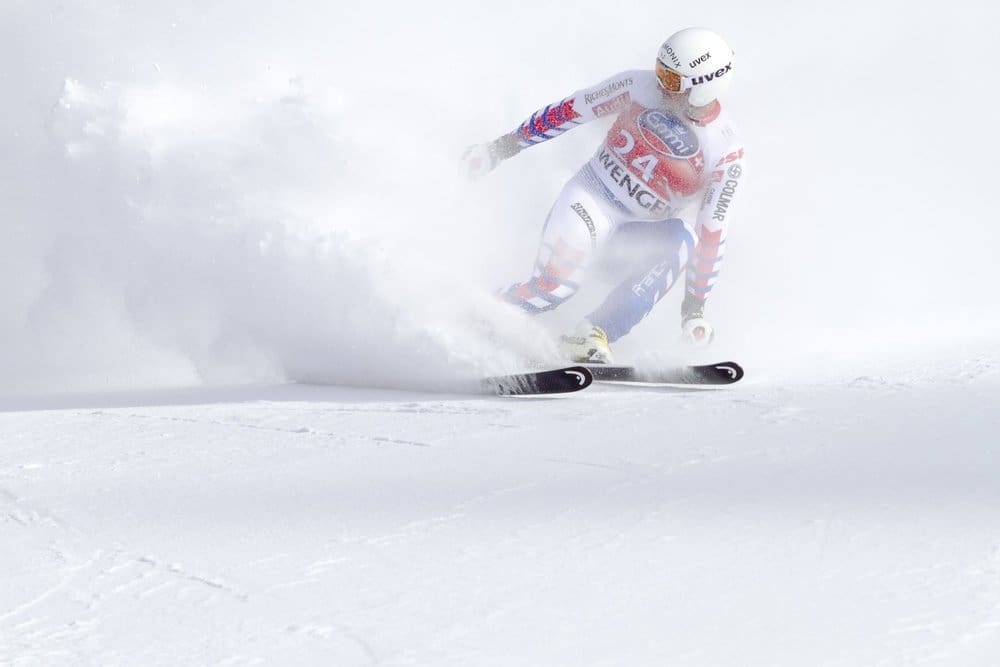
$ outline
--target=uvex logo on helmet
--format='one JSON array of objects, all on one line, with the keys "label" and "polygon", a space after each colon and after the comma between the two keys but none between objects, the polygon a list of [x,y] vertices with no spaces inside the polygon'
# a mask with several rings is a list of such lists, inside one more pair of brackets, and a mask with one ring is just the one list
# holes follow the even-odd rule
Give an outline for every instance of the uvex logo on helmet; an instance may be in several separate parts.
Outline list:
[{"label": "uvex logo on helmet", "polygon": [[[683,29],[671,35],[660,47],[659,58],[664,68],[675,70],[676,77],[668,71],[660,75],[659,67],[657,72],[665,89],[670,92],[688,91],[688,103],[696,107],[709,105],[723,94],[733,78],[731,74],[735,69],[735,52],[719,35],[705,28],[692,27]],[[671,52],[677,60],[667,59]]]},{"label": "uvex logo on helmet", "polygon": [[722,77],[732,70],[732,62],[725,64],[725,66],[707,74],[694,77],[691,78],[691,85],[695,86],[707,83]]},{"label": "uvex logo on helmet", "polygon": [[710,52],[707,52],[702,55],[696,59],[689,62],[689,67],[694,68],[698,65],[712,58]]}]

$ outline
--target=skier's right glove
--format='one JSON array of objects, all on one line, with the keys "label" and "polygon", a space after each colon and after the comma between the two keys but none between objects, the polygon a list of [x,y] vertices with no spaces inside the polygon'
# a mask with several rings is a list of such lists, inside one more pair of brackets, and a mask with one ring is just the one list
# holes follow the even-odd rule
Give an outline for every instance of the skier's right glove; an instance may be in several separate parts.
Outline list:
[{"label": "skier's right glove", "polygon": [[514,134],[506,134],[491,142],[468,147],[461,157],[468,176],[474,180],[481,178],[494,169],[500,162],[513,156],[520,152],[522,148]]}]

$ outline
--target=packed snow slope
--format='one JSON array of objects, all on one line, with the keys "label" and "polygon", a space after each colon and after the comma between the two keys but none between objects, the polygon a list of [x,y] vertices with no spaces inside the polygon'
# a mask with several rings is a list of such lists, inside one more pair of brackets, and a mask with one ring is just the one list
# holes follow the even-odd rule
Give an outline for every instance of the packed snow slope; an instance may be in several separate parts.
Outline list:
[{"label": "packed snow slope", "polygon": [[990,353],[824,383],[751,383],[737,391],[682,393],[597,387],[561,400],[521,400],[295,385],[128,393],[19,403],[0,415],[0,517],[4,546],[0,554],[0,664],[633,665],[995,665],[1000,652],[1000,465],[997,454],[1000,348]]},{"label": "packed snow slope", "polygon": [[[994,122],[997,6],[985,3],[846,2],[828,6],[721,2],[706,6],[440,2],[430,6],[374,1],[344,10],[322,2],[37,3],[5,0],[0,13],[0,211],[5,231],[0,256],[0,664],[900,664],[993,665],[1000,653],[1000,444],[1000,304],[992,278],[1000,232],[992,211],[998,137]],[[491,298],[493,290],[528,276],[543,218],[560,186],[593,151],[607,126],[598,122],[519,155],[478,184],[463,180],[456,160],[465,146],[508,132],[532,111],[622,69],[649,66],[664,36],[687,25],[710,25],[738,51],[737,77],[726,104],[740,121],[748,152],[746,191],[708,314],[719,330],[715,347],[699,359],[736,358],[749,370],[743,385],[721,392],[636,391],[599,385],[565,400],[507,400],[457,393],[471,378],[556,356],[552,340],[600,295],[587,290],[558,313],[528,322]],[[616,350],[623,359],[675,360],[679,294],[673,294]]]}]

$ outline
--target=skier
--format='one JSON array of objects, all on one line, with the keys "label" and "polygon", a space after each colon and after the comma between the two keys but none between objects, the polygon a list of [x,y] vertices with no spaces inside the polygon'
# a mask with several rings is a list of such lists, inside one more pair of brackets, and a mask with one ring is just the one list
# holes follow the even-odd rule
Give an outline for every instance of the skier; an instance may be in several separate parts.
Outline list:
[{"label": "skier", "polygon": [[704,316],[705,303],[717,276],[735,200],[743,181],[744,149],[718,99],[733,78],[735,54],[721,37],[705,28],[688,28],[671,35],[660,47],[654,70],[627,70],[537,111],[512,132],[466,150],[462,158],[470,176],[477,179],[526,148],[550,140],[579,125],[605,116],[617,117],[598,151],[563,188],[547,218],[532,277],[501,292],[503,298],[532,314],[554,309],[575,294],[598,249],[604,258],[627,258],[627,276],[580,325],[573,334],[562,339],[569,357],[575,362],[612,363],[610,344],[625,335],[648,314],[686,268],[686,292],[681,308],[682,339],[697,345],[708,345],[715,332]]}]

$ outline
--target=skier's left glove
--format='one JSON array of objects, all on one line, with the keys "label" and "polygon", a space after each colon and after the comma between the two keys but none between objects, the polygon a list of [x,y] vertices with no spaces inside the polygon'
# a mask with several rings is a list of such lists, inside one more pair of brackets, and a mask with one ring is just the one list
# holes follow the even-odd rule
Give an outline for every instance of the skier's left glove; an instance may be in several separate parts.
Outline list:
[{"label": "skier's left glove", "polygon": [[500,162],[514,156],[523,149],[513,134],[506,134],[491,142],[467,147],[462,156],[462,161],[468,176],[474,180],[481,178],[494,169]]},{"label": "skier's left glove", "polygon": [[707,347],[714,338],[714,328],[704,317],[703,313],[704,301],[699,299],[687,296],[682,305],[682,320],[681,324],[682,334],[682,341],[694,347]]}]

